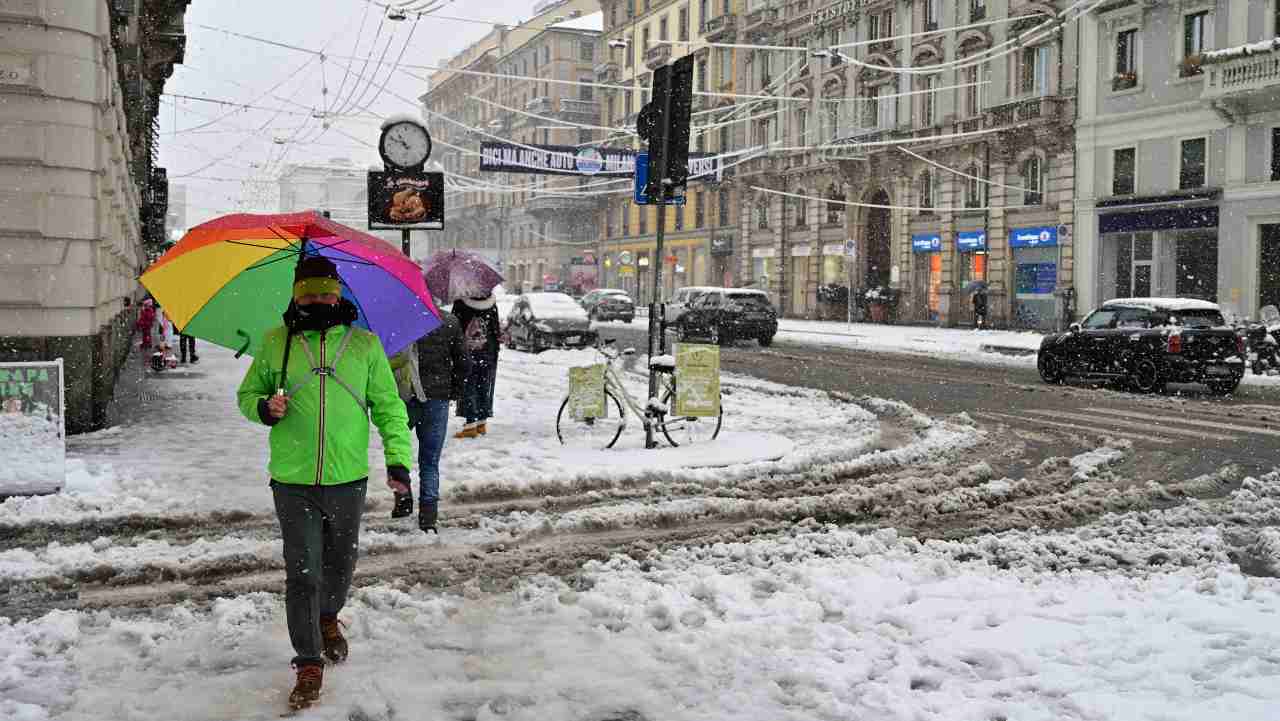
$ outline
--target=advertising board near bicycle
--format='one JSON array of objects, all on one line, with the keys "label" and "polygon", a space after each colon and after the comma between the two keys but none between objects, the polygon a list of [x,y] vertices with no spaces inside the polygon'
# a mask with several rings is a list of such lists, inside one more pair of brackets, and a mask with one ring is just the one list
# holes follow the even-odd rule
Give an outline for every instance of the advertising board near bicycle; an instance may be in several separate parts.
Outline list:
[{"label": "advertising board near bicycle", "polygon": [[65,430],[64,407],[65,385],[62,359],[53,361],[0,363],[0,496],[57,493],[65,485]]},{"label": "advertising board near bicycle", "polygon": [[675,351],[676,367],[676,393],[674,415],[681,417],[714,417],[720,414],[720,348],[716,345],[677,343]]},{"label": "advertising board near bicycle", "polygon": [[569,368],[569,383],[568,406],[572,418],[579,421],[590,418],[607,418],[607,409],[605,390],[605,367],[602,363],[589,366]]}]

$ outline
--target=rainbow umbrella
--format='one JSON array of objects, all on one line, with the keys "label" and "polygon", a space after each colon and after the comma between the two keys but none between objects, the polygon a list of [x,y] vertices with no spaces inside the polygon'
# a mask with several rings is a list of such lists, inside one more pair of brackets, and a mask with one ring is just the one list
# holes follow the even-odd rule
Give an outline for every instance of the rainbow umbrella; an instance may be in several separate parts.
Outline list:
[{"label": "rainbow umbrella", "polygon": [[224,216],[193,228],[142,275],[141,280],[181,332],[237,351],[237,355],[253,351],[267,329],[283,324],[281,316],[291,300],[294,270],[303,253],[326,257],[336,265],[343,285],[343,296],[354,303],[360,313],[356,324],[378,335],[387,353],[393,355],[440,326],[440,319],[419,266],[388,242],[330,220],[315,211],[270,215],[238,214]]}]

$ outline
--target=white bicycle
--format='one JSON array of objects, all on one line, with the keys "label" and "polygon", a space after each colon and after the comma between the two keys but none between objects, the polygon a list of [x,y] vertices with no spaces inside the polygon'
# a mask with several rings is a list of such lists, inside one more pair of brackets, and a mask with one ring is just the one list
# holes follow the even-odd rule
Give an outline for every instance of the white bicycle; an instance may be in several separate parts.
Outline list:
[{"label": "white bicycle", "polygon": [[596,350],[605,360],[605,417],[574,419],[567,396],[562,403],[556,418],[557,436],[563,445],[587,448],[612,448],[626,427],[628,411],[643,424],[651,423],[656,430],[660,430],[670,444],[674,447],[713,440],[718,437],[723,421],[723,405],[715,417],[684,417],[670,415],[676,396],[675,365],[655,365],[654,370],[659,376],[659,404],[647,407],[630,394],[615,363],[620,357],[635,355],[634,349],[627,349],[620,352],[612,349],[613,339],[596,344]]}]

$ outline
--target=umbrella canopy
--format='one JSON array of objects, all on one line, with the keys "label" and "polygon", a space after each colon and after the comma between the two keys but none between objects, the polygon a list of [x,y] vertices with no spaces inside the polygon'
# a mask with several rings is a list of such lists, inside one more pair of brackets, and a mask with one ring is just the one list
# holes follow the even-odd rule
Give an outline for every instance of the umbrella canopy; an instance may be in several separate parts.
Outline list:
[{"label": "umbrella canopy", "polygon": [[503,277],[493,265],[484,257],[474,252],[458,250],[443,250],[435,253],[427,263],[425,273],[427,287],[436,298],[452,302],[462,298],[473,298],[486,297],[492,293],[494,288],[503,282]]},{"label": "umbrella canopy", "polygon": [[973,293],[979,291],[986,291],[988,286],[987,281],[973,280],[965,284],[962,289],[966,293]]},{"label": "umbrella canopy", "polygon": [[357,325],[377,334],[388,354],[395,354],[440,325],[439,314],[426,288],[420,267],[388,242],[333,221],[312,210],[298,213],[269,215],[237,214],[224,216],[193,228],[145,272],[140,279],[183,333],[241,352],[250,352],[266,330],[282,324],[281,316],[291,300],[294,270],[302,254],[325,256],[337,266],[345,297],[359,309]]}]

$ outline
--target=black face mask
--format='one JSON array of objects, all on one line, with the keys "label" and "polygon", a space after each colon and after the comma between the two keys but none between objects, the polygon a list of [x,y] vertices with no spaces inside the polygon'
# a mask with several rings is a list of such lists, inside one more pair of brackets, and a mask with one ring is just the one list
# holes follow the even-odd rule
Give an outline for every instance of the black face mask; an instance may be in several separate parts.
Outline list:
[{"label": "black face mask", "polygon": [[351,302],[341,298],[338,303],[334,305],[319,303],[300,305],[295,301],[291,302],[283,317],[287,327],[294,331],[322,331],[341,325],[351,325],[358,317],[357,310]]}]

